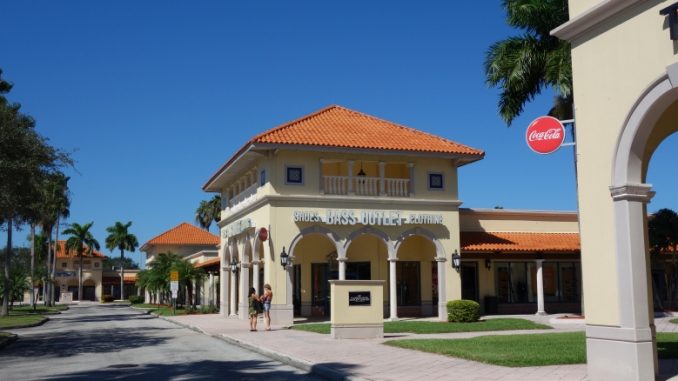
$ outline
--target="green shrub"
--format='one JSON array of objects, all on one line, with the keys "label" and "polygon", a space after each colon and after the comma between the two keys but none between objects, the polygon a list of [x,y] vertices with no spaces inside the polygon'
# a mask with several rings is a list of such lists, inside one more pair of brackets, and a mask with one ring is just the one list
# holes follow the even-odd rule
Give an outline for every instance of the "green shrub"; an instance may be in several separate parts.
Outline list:
[{"label": "green shrub", "polygon": [[106,294],[102,296],[102,302],[105,303],[109,303],[114,301],[114,297],[111,295]]},{"label": "green shrub", "polygon": [[129,302],[133,304],[139,304],[144,303],[144,297],[139,295],[130,295],[128,298]]},{"label": "green shrub", "polygon": [[470,300],[456,300],[447,302],[448,322],[475,322],[479,320],[480,316],[480,306],[477,302]]},{"label": "green shrub", "polygon": [[216,313],[219,311],[217,307],[215,305],[211,304],[207,306],[203,306],[201,309],[201,313],[204,314],[211,314]]}]

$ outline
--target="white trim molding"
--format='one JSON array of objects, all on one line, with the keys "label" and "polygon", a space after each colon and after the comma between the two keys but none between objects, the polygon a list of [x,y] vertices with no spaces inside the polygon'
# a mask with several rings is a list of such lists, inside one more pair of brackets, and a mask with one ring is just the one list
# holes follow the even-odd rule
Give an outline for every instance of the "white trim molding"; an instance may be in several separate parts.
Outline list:
[{"label": "white trim molding", "polygon": [[564,40],[571,41],[579,37],[597,25],[630,7],[648,1],[646,0],[604,0],[597,5],[583,12],[573,19],[572,19],[551,31],[550,34]]}]

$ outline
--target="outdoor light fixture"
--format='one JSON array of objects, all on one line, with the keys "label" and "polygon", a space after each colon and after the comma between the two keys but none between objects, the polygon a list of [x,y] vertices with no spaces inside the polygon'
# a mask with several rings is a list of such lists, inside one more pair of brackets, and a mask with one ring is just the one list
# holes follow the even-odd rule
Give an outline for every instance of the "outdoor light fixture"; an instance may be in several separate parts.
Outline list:
[{"label": "outdoor light fixture", "polygon": [[490,270],[491,268],[491,260],[489,259],[485,259],[485,266],[487,270]]},{"label": "outdoor light fixture", "polygon": [[235,260],[230,264],[232,273],[235,274],[237,273],[239,269],[238,267],[239,263],[238,264],[237,260]]},{"label": "outdoor light fixture", "polygon": [[360,170],[357,174],[357,176],[364,178],[366,175],[366,174],[363,169],[363,164],[361,160],[361,165]]},{"label": "outdoor light fixture", "polygon": [[285,247],[283,247],[283,249],[280,255],[280,263],[281,265],[284,269],[287,268],[289,257],[289,256],[285,251]]},{"label": "outdoor light fixture", "polygon": [[453,268],[457,270],[459,270],[461,265],[461,257],[458,253],[456,249],[455,250],[453,255],[452,253],[452,259],[451,263]]}]

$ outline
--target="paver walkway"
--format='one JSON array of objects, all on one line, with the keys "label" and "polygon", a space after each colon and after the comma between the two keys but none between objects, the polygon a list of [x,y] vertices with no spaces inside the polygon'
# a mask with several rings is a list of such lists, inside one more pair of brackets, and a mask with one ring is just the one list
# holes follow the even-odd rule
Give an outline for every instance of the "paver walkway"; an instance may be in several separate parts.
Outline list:
[{"label": "paver walkway", "polygon": [[[420,335],[404,333],[400,334],[386,334],[384,339],[335,340],[327,335],[288,329],[274,325],[272,331],[249,332],[247,321],[213,315],[190,315],[166,318],[172,321],[257,351],[307,370],[313,370],[335,379],[400,380],[453,380],[483,381],[498,380],[503,381],[586,380],[586,364],[534,367],[513,368],[484,364],[462,359],[381,345],[384,341],[409,337],[424,338],[464,338],[478,336],[570,331],[584,330],[583,323],[553,324],[553,317],[518,316],[553,326],[556,330],[542,330],[479,332]],[[660,367],[663,375],[659,378],[665,380],[678,373],[678,360],[662,360]],[[656,320],[658,331],[670,332],[678,331],[678,325],[668,323],[669,317]]]}]

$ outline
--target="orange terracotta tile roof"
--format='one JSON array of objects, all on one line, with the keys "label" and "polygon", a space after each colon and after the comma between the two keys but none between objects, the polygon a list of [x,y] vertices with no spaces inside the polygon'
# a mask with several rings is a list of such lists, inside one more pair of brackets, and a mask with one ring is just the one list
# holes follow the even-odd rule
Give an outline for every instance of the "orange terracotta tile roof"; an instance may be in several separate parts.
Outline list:
[{"label": "orange terracotta tile roof", "polygon": [[461,244],[461,250],[468,252],[575,252],[580,250],[580,238],[578,233],[546,233],[524,232],[460,232]]},{"label": "orange terracotta tile roof", "polygon": [[146,246],[159,245],[219,245],[219,237],[205,230],[184,222],[165,232],[151,239],[142,246],[142,251]]},{"label": "orange terracotta tile roof", "polygon": [[[102,283],[109,284],[119,284],[120,280],[119,276],[105,276],[103,277],[102,278]],[[124,282],[130,284],[132,284],[136,282],[137,278],[136,273],[131,273],[133,274],[125,274],[124,278]]]},{"label": "orange terracotta tile roof", "polygon": [[261,143],[285,145],[302,145],[309,146],[398,151],[406,151],[474,156],[477,161],[485,155],[483,151],[460,144],[444,138],[336,105],[331,105],[321,110],[261,133],[250,140],[219,169],[205,185],[203,189],[253,144]]},{"label": "orange terracotta tile roof", "polygon": [[218,257],[214,257],[216,258],[211,258],[206,261],[201,262],[195,265],[196,268],[200,268],[207,267],[220,264],[220,258]]},{"label": "orange terracotta tile roof", "polygon": [[[57,253],[56,258],[77,258],[77,252],[72,250],[66,252],[65,248],[66,240],[58,240],[56,248]],[[91,253],[84,253],[83,257],[105,258],[106,256],[102,253],[93,249]]]}]

